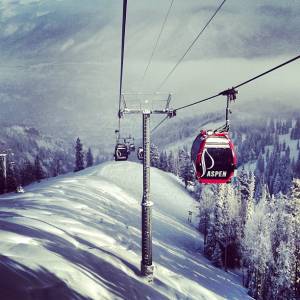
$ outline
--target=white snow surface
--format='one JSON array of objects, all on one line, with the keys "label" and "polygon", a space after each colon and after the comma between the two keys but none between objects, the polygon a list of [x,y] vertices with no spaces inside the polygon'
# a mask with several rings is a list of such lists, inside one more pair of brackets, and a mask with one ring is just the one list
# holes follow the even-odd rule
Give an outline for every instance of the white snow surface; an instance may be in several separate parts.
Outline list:
[{"label": "white snow surface", "polygon": [[[226,273],[216,268],[201,255],[202,238],[195,228],[197,204],[175,177],[156,169],[151,169],[151,199],[154,203],[153,212],[153,246],[154,280],[150,282],[139,274],[141,254],[140,242],[142,183],[142,164],[129,162],[111,162],[76,173],[48,180],[27,187],[25,194],[8,194],[0,197],[0,279],[0,294],[2,300],[27,299],[194,299],[200,300],[235,299],[250,299],[241,285],[239,277],[231,272]],[[189,210],[193,211],[193,222],[188,224],[187,219]]]}]

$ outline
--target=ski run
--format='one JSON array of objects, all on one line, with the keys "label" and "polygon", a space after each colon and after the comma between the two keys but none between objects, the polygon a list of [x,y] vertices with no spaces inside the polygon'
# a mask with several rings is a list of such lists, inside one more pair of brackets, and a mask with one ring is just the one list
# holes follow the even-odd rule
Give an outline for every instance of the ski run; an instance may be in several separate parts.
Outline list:
[{"label": "ski run", "polygon": [[[154,203],[153,210],[153,251],[154,275],[153,283],[140,276],[141,240],[142,164],[128,162],[109,162],[77,173],[50,179],[28,186],[24,194],[8,194],[1,196],[0,229],[0,258],[0,294],[2,300],[37,299],[181,299],[214,300],[224,299],[237,300],[251,299],[241,285],[241,277],[231,272],[227,273],[213,266],[202,254],[203,240],[197,229],[197,203],[190,196],[176,177],[154,168],[151,169],[151,199]],[[188,222],[188,211],[192,211],[191,222]]]}]

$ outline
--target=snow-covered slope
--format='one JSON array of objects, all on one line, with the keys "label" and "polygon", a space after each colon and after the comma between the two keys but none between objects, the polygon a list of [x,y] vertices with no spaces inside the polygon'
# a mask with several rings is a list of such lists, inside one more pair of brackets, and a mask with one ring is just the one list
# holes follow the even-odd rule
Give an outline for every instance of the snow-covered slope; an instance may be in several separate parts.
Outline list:
[{"label": "snow-covered slope", "polygon": [[246,291],[241,285],[237,276],[214,267],[201,254],[199,250],[202,246],[202,239],[192,224],[187,222],[188,210],[196,211],[196,206],[192,199],[175,178],[156,169],[151,169],[152,199],[154,203],[153,220],[153,258],[155,266],[155,275],[152,283],[139,276],[140,256],[140,213],[142,169],[140,164],[125,162],[118,163],[112,162],[71,175],[64,176],[29,186],[25,194],[9,194],[0,198],[1,211],[0,216],[0,291],[1,299],[162,299],[248,299]]}]

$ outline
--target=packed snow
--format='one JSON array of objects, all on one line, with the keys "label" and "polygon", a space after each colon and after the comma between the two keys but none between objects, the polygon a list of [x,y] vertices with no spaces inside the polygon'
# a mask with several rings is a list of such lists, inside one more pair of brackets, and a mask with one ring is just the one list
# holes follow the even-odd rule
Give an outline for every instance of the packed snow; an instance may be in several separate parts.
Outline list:
[{"label": "packed snow", "polygon": [[[142,164],[128,162],[110,162],[74,174],[62,176],[29,186],[24,194],[9,194],[1,196],[0,229],[0,291],[1,299],[130,299],[212,299],[250,299],[242,286],[239,277],[233,273],[227,273],[214,267],[201,253],[203,241],[197,229],[197,204],[176,178],[157,169],[151,169],[151,199],[154,203],[153,218],[153,261],[155,265],[153,283],[139,274],[141,256],[140,239],[142,180]],[[192,211],[192,223],[188,222],[188,211]]]}]

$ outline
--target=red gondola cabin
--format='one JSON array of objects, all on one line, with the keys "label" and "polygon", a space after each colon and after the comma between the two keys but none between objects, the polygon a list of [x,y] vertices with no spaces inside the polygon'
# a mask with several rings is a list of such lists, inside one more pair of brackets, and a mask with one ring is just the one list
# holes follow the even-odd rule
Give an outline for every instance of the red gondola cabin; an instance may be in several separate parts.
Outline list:
[{"label": "red gondola cabin", "polygon": [[228,132],[219,132],[215,133],[202,130],[200,134],[196,138],[193,143],[191,151],[191,157],[195,170],[197,179],[200,183],[209,184],[216,184],[229,183],[234,175],[234,172],[237,166],[237,160],[233,144],[228,135]]}]

